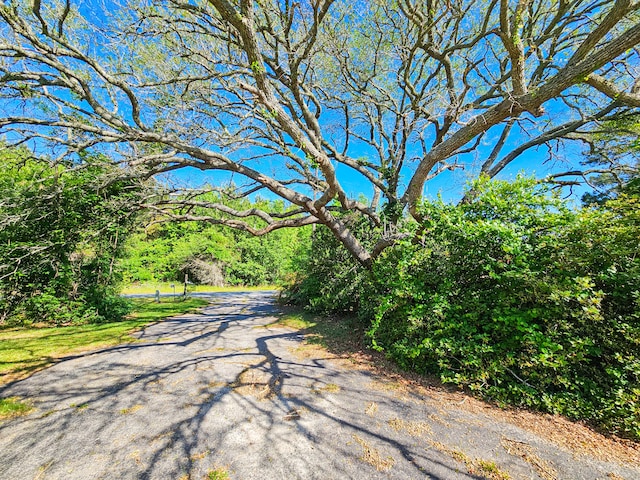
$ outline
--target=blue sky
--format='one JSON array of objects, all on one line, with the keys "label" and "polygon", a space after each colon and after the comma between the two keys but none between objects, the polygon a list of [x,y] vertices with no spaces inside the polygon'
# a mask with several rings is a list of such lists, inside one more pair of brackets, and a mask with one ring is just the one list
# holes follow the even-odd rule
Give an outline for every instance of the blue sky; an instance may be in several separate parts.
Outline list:
[{"label": "blue sky", "polygon": [[[467,181],[476,175],[480,165],[492,148],[492,144],[483,142],[476,151],[460,157],[459,162],[465,165],[465,169],[458,169],[452,172],[446,171],[426,184],[424,192],[427,198],[434,198],[441,195],[444,200],[454,201],[459,198]],[[578,166],[582,157],[580,148],[577,144],[558,153],[568,161],[565,165],[545,164],[547,152],[545,147],[530,150],[514,161],[497,178],[509,179],[522,172],[542,177],[553,171],[572,169]],[[193,168],[185,168],[172,174],[179,183],[195,187],[208,183],[219,185],[227,183],[233,179],[238,185],[244,181],[226,172],[202,172]],[[344,189],[351,198],[358,198],[361,194],[369,197],[373,194],[371,185],[359,174],[344,165],[338,165],[337,170]],[[93,1],[80,3],[80,11],[99,24],[103,20],[102,9],[108,7],[109,3],[103,4]],[[274,157],[273,158],[261,160],[258,169],[268,174],[274,171],[282,170],[284,161]],[[566,121],[562,116],[562,106],[549,102],[545,107],[550,110],[547,119],[550,124]],[[404,191],[415,165],[406,165],[402,173],[400,193]],[[515,128],[514,132],[507,145],[513,147],[529,139]],[[100,56],[106,54],[105,48],[96,38],[88,37],[91,47]],[[366,147],[356,145],[349,152],[352,157],[356,158],[367,153]],[[496,139],[498,129],[493,129],[487,136]],[[127,108],[124,102],[121,112],[127,117]],[[334,120],[329,112],[328,121]],[[268,196],[265,190],[262,195]],[[209,147],[215,149],[214,145]]]}]

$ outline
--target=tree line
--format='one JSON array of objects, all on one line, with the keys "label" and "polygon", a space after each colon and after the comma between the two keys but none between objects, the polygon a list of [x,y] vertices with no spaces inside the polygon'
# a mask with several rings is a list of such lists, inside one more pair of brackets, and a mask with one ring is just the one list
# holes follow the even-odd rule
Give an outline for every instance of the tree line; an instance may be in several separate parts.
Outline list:
[{"label": "tree line", "polygon": [[[259,237],[220,225],[201,222],[173,222],[143,208],[148,198],[167,198],[161,185],[151,181],[123,180],[110,162],[94,158],[70,165],[35,156],[25,148],[5,148],[0,149],[0,258],[0,325],[28,325],[36,323],[58,325],[120,320],[128,311],[130,306],[119,294],[123,283],[148,282],[180,282],[187,274],[191,282],[213,285],[280,285],[293,275],[297,261],[307,254],[310,231],[300,230],[278,231],[267,237]],[[219,195],[211,194],[200,199],[225,203],[236,208],[254,208],[275,202],[258,199],[223,200]],[[283,202],[270,208],[285,210]],[[190,211],[197,216],[198,207]]]},{"label": "tree line", "polygon": [[[195,221],[172,221],[164,216],[161,223],[154,223],[154,217],[146,213],[144,228],[140,227],[130,236],[125,254],[118,264],[126,284],[150,282],[174,282],[183,280],[186,276],[193,283],[216,286],[280,286],[292,279],[300,262],[309,252],[311,230],[307,228],[279,230],[264,236],[258,236],[222,225]],[[210,194],[199,197],[200,202],[217,202],[238,210],[269,207],[276,211],[285,211],[284,203],[257,198],[252,201],[247,199],[225,200],[218,194]],[[200,206],[191,210],[191,215],[198,217]],[[258,229],[261,221],[253,219],[251,223]]]}]

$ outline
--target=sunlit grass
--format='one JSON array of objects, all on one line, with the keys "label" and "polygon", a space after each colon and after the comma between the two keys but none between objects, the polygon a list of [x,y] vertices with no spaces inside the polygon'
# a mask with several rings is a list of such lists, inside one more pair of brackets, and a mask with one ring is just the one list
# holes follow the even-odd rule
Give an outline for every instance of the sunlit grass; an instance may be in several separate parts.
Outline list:
[{"label": "sunlit grass", "polygon": [[164,318],[181,314],[195,311],[199,308],[207,305],[209,301],[199,298],[188,298],[185,300],[162,297],[160,303],[156,303],[154,299],[150,298],[138,299],[131,299],[135,306],[133,312],[129,317],[134,320],[148,322],[156,321]]},{"label": "sunlit grass", "polygon": [[206,478],[209,480],[227,480],[229,479],[229,475],[226,468],[222,467],[218,467],[218,468],[209,471]]},{"label": "sunlit grass", "polygon": [[134,299],[134,311],[126,320],[119,322],[61,327],[39,328],[30,328],[22,327],[0,330],[0,384],[24,377],[50,364],[60,358],[88,350],[107,347],[135,341],[130,333],[160,319],[192,311],[207,304],[207,300],[192,298],[183,301],[175,301],[164,299],[160,304],[148,299]]},{"label": "sunlit grass", "polygon": [[33,408],[30,404],[22,401],[16,397],[9,397],[11,398],[0,399],[0,419],[4,419],[11,418],[29,413]]},{"label": "sunlit grass", "polygon": [[317,326],[316,316],[303,312],[294,311],[280,315],[278,319],[271,323],[261,328],[267,328],[273,326],[286,327],[298,330],[306,330]]},{"label": "sunlit grass", "polygon": [[[155,294],[157,289],[163,295],[174,293],[174,288],[171,287],[172,283],[141,283],[139,284],[134,284],[123,287],[121,293],[127,295],[132,295]],[[255,287],[251,286],[240,286],[220,287],[205,285],[196,285],[190,284],[188,287],[188,293],[211,292],[229,292],[250,291],[273,290],[279,289],[279,287],[272,285],[259,286]],[[176,296],[182,296],[184,285],[180,283],[174,283]]]}]

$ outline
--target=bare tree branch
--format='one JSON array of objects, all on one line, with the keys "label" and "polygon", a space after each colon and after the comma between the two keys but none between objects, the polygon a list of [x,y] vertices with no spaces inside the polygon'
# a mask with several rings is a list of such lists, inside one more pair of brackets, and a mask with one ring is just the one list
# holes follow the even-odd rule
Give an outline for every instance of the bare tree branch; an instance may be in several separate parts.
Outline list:
[{"label": "bare tree branch", "polygon": [[[234,199],[265,192],[286,201],[285,213],[229,208],[196,194],[145,202],[146,207],[175,219],[182,213],[194,220],[213,221],[255,233],[315,223],[323,224],[366,266],[393,242],[384,226],[400,222],[406,208],[416,219],[427,182],[464,168],[466,175],[499,175],[527,150],[542,145],[561,158],[563,146],[588,141],[600,122],[640,109],[640,2],[630,0],[494,0],[484,3],[469,0],[387,1],[303,0],[298,2],[209,0],[205,2],[112,0],[88,13],[73,0],[18,0],[0,5],[0,132],[9,143],[34,146],[59,161],[73,162],[88,151],[110,157],[125,177],[147,178],[191,168],[205,172],[217,190]],[[367,218],[379,231],[380,241],[368,250],[337,210]],[[257,229],[249,218],[265,223]]]}]

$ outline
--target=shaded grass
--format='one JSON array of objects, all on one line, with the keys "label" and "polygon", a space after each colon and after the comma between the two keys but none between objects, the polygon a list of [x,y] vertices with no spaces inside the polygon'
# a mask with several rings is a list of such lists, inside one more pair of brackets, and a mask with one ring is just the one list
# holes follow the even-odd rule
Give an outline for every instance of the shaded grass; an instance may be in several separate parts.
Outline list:
[{"label": "shaded grass", "polygon": [[193,298],[182,302],[165,301],[157,303],[147,299],[137,299],[132,302],[134,306],[133,313],[124,321],[109,323],[80,325],[61,327],[33,328],[23,327],[11,328],[0,331],[0,384],[23,378],[65,356],[87,350],[112,346],[135,341],[130,333],[160,319],[192,311],[207,304],[206,300]]},{"label": "shaded grass", "polygon": [[[128,285],[122,288],[121,293],[129,295],[141,294],[155,294],[156,290],[159,290],[161,294],[173,294],[174,290],[171,286],[171,283],[161,282],[156,283],[144,283]],[[188,287],[188,293],[209,292],[229,292],[250,291],[273,290],[277,290],[280,288],[272,285],[258,286],[239,286],[219,287],[207,285],[196,285],[190,284]],[[176,295],[181,296],[183,291],[184,285],[180,283],[175,283],[175,290]]]},{"label": "shaded grass", "polygon": [[21,401],[16,397],[9,397],[11,398],[0,399],[0,419],[4,419],[11,418],[29,413],[34,408],[29,404]]},{"label": "shaded grass", "polygon": [[306,312],[296,308],[285,307],[284,311],[276,321],[264,327],[274,326],[285,327],[301,331],[306,334],[306,343],[314,345],[318,345],[329,349],[334,353],[338,354],[363,350],[365,346],[364,333],[365,329],[363,324],[356,317],[323,317]]}]

